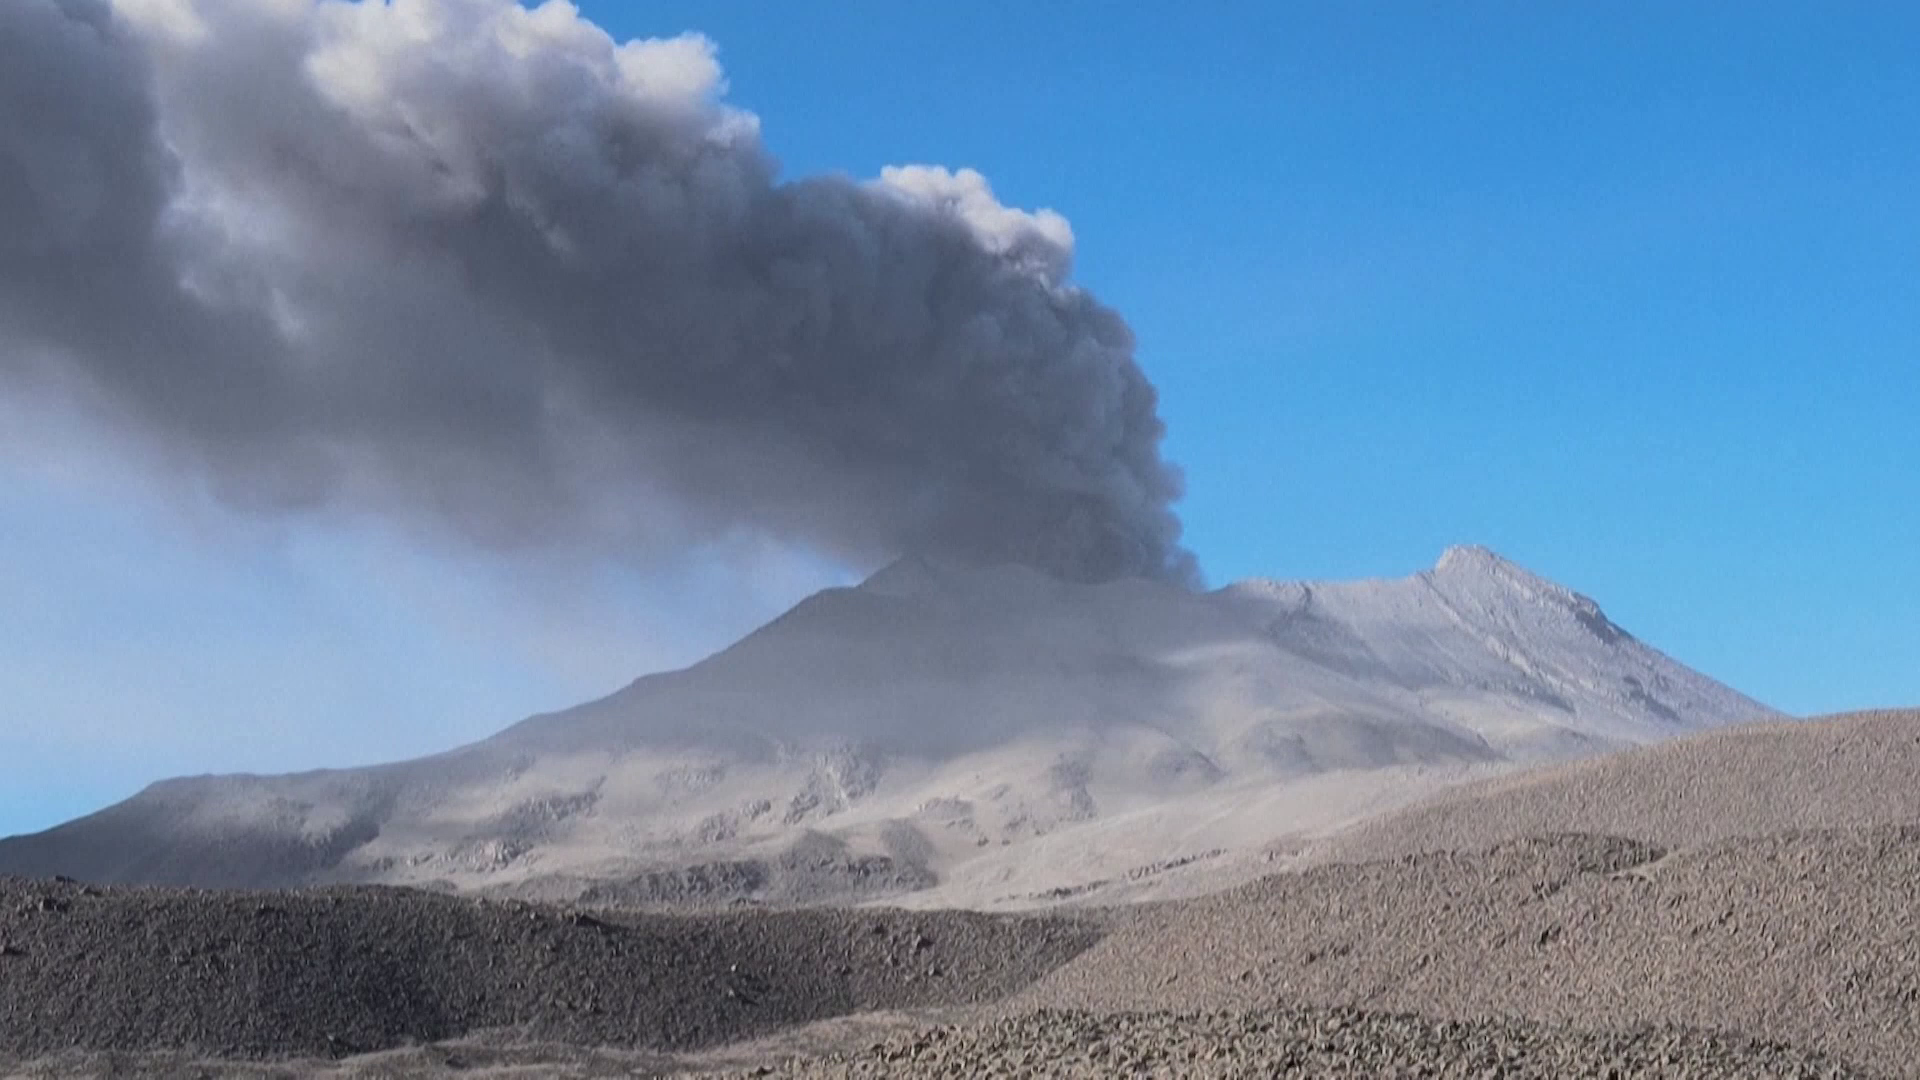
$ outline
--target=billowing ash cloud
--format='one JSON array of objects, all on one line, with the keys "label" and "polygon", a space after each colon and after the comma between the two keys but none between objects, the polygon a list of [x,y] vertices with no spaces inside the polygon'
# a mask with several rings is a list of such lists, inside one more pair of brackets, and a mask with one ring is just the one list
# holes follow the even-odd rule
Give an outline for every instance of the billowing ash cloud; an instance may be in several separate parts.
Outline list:
[{"label": "billowing ash cloud", "polygon": [[1023,560],[1084,580],[1138,574],[1191,582],[1196,572],[1170,508],[1181,482],[1159,453],[1162,426],[1123,320],[1068,280],[1073,239],[1062,217],[1002,207],[979,174],[908,166],[865,182],[834,176],[780,181],[751,115],[728,107],[711,45],[696,37],[618,44],[562,2],[526,10],[507,0],[119,0],[5,0],[0,5],[0,387],[79,399],[249,508],[372,513],[501,548],[581,543],[646,557],[726,533],[762,533],[840,556],[873,559],[909,551],[974,560]]}]

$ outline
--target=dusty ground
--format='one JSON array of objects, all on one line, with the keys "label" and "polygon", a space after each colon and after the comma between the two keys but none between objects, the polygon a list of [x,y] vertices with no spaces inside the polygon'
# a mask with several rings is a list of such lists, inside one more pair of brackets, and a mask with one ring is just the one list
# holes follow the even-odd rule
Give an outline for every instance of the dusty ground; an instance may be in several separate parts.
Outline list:
[{"label": "dusty ground", "polygon": [[1022,1003],[1100,1010],[1255,1010],[1280,1002],[1399,1011],[1463,1020],[1499,1017],[1614,1031],[1671,1023],[1788,1042],[1892,1075],[1920,1076],[1920,829],[1908,827],[1732,841],[1670,855],[1640,842],[1577,836],[1516,842],[1484,855],[1439,855],[1277,876],[1219,896],[1142,912],[1085,954],[1019,996]]},{"label": "dusty ground", "polygon": [[[0,1075],[410,1076],[628,1076],[694,1070],[729,1076],[1920,1076],[1920,748],[1916,714],[1892,714],[1682,742],[1624,772],[1605,761],[1456,793],[1403,815],[1399,840],[1425,853],[1283,873],[1221,894],[1159,905],[1006,918],[966,913],[839,909],[672,917],[608,913],[377,889],[252,894],[89,888],[73,883],[0,883]],[[1539,834],[1597,823],[1624,835]]]},{"label": "dusty ground", "polygon": [[1860,1075],[1845,1066],[1793,1048],[1744,1038],[1670,1029],[1590,1034],[1512,1022],[1460,1023],[1362,1011],[1287,1009],[1205,1014],[1141,1013],[1104,1015],[1042,1011],[992,1023],[927,1029],[852,1052],[731,1074],[739,1078],[766,1076],[844,1080],[898,1077],[1144,1076],[1236,1079],[1249,1076],[1530,1078],[1676,1076],[1699,1078],[1840,1077]]},{"label": "dusty ground", "polygon": [[[1641,842],[1574,836],[1518,842],[1481,855],[1437,855],[1279,876],[1216,897],[1113,914],[1108,929],[1072,918],[840,911],[705,917],[622,917],[368,889],[306,894],[201,894],[14,884],[3,892],[0,1030],[16,1064],[67,1051],[66,1070],[173,1072],[166,1061],[99,1058],[98,1052],[179,1049],[187,1058],[339,1058],[492,1032],[494,1042],[411,1050],[401,1057],[344,1062],[345,1075],[398,1075],[566,1063],[578,1075],[643,1075],[681,1066],[770,1067],[810,1054],[795,1075],[1018,1075],[1019,1062],[1053,1061],[1052,1075],[1101,1075],[1102,1055],[1132,1054],[1154,1075],[1188,1075],[1188,1055],[1229,1076],[1241,1067],[1355,1075],[1427,1068],[1449,1076],[1497,1066],[1503,1075],[1550,1075],[1616,1065],[1628,1075],[1777,1075],[1840,1075],[1845,1068],[1920,1077],[1920,828],[1781,835],[1668,854]],[[858,1013],[964,1007],[971,1016],[923,1012],[877,1030],[854,1024],[744,1056],[711,1048]],[[519,1038],[549,1044],[544,1056],[501,1046]],[[1675,1025],[1722,1037],[1648,1030]],[[594,1056],[563,1047],[623,1047]]]}]

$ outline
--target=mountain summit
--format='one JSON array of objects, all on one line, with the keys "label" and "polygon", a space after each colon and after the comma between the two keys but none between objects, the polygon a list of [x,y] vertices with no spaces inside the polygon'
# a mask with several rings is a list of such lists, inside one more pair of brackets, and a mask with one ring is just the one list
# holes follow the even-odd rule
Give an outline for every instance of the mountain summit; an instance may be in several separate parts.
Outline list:
[{"label": "mountain summit", "polygon": [[729,648],[687,669],[643,678],[605,699],[522,722],[485,741],[417,762],[280,777],[211,777],[163,782],[116,806],[44,833],[0,841],[0,873],[63,874],[99,881],[247,885],[361,881],[647,902],[770,901],[899,896],[944,903],[1038,902],[1155,878],[1167,866],[1271,859],[1295,844],[1459,779],[1780,715],[1638,642],[1588,599],[1481,548],[1459,546],[1409,578],[1336,583],[1245,581],[1206,594],[1144,579],[1081,585],[1016,565],[976,568],[908,558],[853,587],[822,591]]}]

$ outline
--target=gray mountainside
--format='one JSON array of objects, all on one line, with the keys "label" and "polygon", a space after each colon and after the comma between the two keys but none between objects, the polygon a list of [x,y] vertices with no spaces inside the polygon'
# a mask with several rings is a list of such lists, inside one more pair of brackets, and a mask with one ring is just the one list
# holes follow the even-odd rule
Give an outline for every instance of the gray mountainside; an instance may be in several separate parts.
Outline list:
[{"label": "gray mountainside", "polygon": [[119,804],[40,834],[0,840],[0,873],[71,876],[99,882],[256,886],[369,881],[521,895],[675,904],[871,899],[984,906],[1048,902],[1133,885],[1191,863],[1266,865],[1304,841],[1397,807],[1440,786],[1526,764],[1562,760],[1780,714],[1670,659],[1610,622],[1593,602],[1479,548],[1451,548],[1432,569],[1402,579],[1323,584],[1251,580],[1203,594],[1141,579],[1087,586],[1016,566],[975,569],[905,559],[855,587],[823,591],[724,651],[684,670],[645,677],[603,700],[527,720],[474,745],[412,762],[283,776],[217,776],[166,780]]}]

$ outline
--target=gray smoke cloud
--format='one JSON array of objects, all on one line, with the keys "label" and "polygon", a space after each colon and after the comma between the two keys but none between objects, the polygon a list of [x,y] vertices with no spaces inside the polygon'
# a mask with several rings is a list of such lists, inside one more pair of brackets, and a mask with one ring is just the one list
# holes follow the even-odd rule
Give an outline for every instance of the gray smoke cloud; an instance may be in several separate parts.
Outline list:
[{"label": "gray smoke cloud", "polygon": [[845,558],[878,559],[909,551],[974,561],[1020,560],[1087,581],[1137,575],[1194,583],[1198,573],[1171,508],[1182,482],[1159,452],[1163,428],[1124,321],[1071,281],[1072,231],[1059,215],[1003,207],[978,173],[913,165],[865,182],[834,175],[782,181],[750,114],[728,106],[712,45],[697,36],[619,44],[560,1],[529,10],[507,0],[119,0],[7,0],[0,4],[0,388],[82,403],[249,509],[369,514],[505,550],[581,543],[644,558],[728,534],[762,534]]}]

